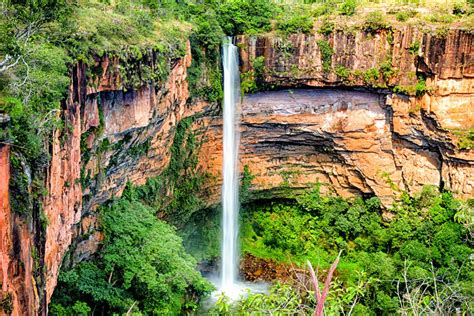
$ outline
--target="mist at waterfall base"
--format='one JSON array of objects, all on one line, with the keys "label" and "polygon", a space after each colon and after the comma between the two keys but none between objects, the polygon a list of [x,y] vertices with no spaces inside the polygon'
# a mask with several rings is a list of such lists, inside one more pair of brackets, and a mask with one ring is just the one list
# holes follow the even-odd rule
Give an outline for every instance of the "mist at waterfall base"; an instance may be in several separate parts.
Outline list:
[{"label": "mist at waterfall base", "polygon": [[257,283],[243,282],[238,279],[239,263],[238,233],[239,207],[239,162],[238,157],[240,141],[239,121],[240,113],[240,78],[238,60],[238,49],[232,42],[232,38],[227,38],[223,44],[224,101],[223,106],[223,166],[222,173],[223,177],[222,194],[222,224],[221,259],[220,272],[216,275],[211,275],[207,278],[214,284],[216,289],[209,301],[213,302],[223,293],[229,298],[234,301],[249,292],[267,292],[267,283]]}]

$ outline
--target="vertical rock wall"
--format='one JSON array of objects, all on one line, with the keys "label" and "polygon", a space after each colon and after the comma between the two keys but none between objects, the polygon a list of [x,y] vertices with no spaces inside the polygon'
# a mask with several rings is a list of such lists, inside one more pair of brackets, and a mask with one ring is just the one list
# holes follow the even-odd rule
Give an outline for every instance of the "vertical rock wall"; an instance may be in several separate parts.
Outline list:
[{"label": "vertical rock wall", "polygon": [[36,315],[39,310],[39,299],[33,274],[34,264],[34,259],[31,254],[33,245],[33,231],[30,223],[11,209],[9,199],[10,159],[10,147],[7,145],[0,145],[0,253],[1,290],[0,299],[0,315]]}]

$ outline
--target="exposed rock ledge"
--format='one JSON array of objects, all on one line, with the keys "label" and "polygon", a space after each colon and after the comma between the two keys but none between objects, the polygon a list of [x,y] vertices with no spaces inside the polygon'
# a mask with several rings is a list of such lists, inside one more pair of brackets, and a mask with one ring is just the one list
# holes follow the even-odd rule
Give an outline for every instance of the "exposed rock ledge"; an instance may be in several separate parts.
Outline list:
[{"label": "exposed rock ledge", "polygon": [[[244,97],[242,105],[241,166],[248,165],[251,172],[255,177],[252,190],[277,191],[273,189],[288,188],[303,189],[311,186],[318,181],[329,184],[341,196],[360,195],[374,195],[380,197],[384,205],[391,205],[398,190],[405,190],[411,193],[417,192],[426,184],[444,187],[466,197],[472,196],[474,187],[474,163],[472,155],[463,157],[455,155],[452,145],[441,142],[444,133],[433,126],[431,120],[419,112],[409,114],[410,99],[406,97],[347,90],[327,89],[297,89],[291,90],[258,93]],[[203,146],[201,162],[219,179],[221,164],[221,128],[219,120],[213,120],[208,135],[209,141]]]}]

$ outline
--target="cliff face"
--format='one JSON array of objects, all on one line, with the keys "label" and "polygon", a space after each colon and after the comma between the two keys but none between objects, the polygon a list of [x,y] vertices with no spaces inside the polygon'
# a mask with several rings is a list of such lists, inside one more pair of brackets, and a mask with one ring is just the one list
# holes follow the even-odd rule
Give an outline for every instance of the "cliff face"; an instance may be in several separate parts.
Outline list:
[{"label": "cliff face", "polygon": [[[474,51],[471,35],[458,31],[451,31],[442,39],[407,28],[392,33],[382,32],[374,34],[337,32],[326,38],[320,35],[292,35],[287,40],[268,36],[238,38],[242,72],[252,71],[256,57],[263,56],[264,66],[258,78],[265,86],[292,90],[259,92],[245,97],[242,104],[241,166],[248,165],[254,177],[251,189],[256,197],[270,197],[309,187],[317,181],[328,183],[337,193],[344,196],[363,194],[379,196],[385,205],[390,205],[395,190],[419,191],[423,184],[433,184],[450,189],[464,197],[472,197],[474,188],[474,152],[456,146],[459,140],[454,131],[468,131],[474,128]],[[44,243],[44,286],[34,284],[31,247],[34,231],[18,221],[8,206],[8,189],[0,185],[1,207],[2,293],[11,293],[15,314],[32,314],[43,311],[53,292],[61,263],[69,264],[86,259],[99,249],[101,238],[96,208],[114,196],[120,196],[127,182],[143,184],[147,178],[160,175],[170,162],[170,151],[177,124],[185,117],[196,116],[192,127],[203,142],[198,154],[200,168],[213,175],[203,189],[209,205],[219,202],[222,163],[221,122],[218,105],[196,100],[189,102],[187,70],[191,62],[189,44],[186,57],[170,61],[170,70],[167,79],[158,84],[143,83],[132,91],[124,89],[118,60],[106,56],[97,60],[94,77],[87,77],[88,68],[81,64],[73,69],[69,98],[64,102],[62,114],[67,125],[62,134],[56,131],[51,146],[52,160],[47,176],[48,195],[44,199],[44,212],[48,219]],[[394,94],[385,87],[399,86],[403,91],[411,92],[419,81],[418,77],[425,78],[428,93],[421,97]],[[8,176],[8,151],[3,146],[0,152],[0,176]],[[331,56],[321,54],[322,39],[332,46]],[[418,52],[410,53],[414,42],[419,42]],[[381,66],[388,61],[391,69]],[[376,77],[372,69],[379,71]]]},{"label": "cliff face", "polygon": [[33,258],[31,257],[32,235],[28,223],[10,209],[9,196],[10,162],[10,150],[9,146],[0,146],[0,176],[2,180],[0,183],[0,253],[1,261],[0,265],[1,273],[1,295],[0,300],[1,304],[0,315],[4,315],[13,312],[13,315],[19,315],[26,314],[31,315],[35,314],[38,309],[39,301],[35,286],[35,281],[33,277]]},{"label": "cliff face", "polygon": [[[410,28],[392,31],[383,31],[375,34],[335,32],[328,37],[321,35],[293,35],[285,39],[272,36],[240,37],[237,41],[241,51],[241,72],[256,71],[255,60],[263,57],[263,68],[258,76],[261,83],[267,86],[297,88],[287,92],[260,92],[245,98],[242,105],[242,163],[247,164],[256,177],[254,182],[256,190],[285,186],[304,187],[304,183],[318,180],[329,183],[338,194],[347,195],[355,193],[376,194],[387,206],[391,203],[395,188],[413,193],[419,191],[422,185],[431,184],[450,189],[466,199],[474,195],[474,155],[472,150],[460,150],[456,144],[459,140],[455,132],[468,132],[474,128],[474,48],[471,35],[459,30],[451,30],[444,38],[422,33]],[[427,93],[419,97],[410,97],[390,92],[389,87],[410,91],[420,84],[421,79],[425,81]],[[303,87],[341,87],[368,88],[373,94],[336,90],[297,90]],[[329,58],[324,56],[323,42],[329,43],[332,48]]]},{"label": "cliff face", "polygon": [[[135,185],[143,184],[147,178],[159,175],[168,164],[170,157],[170,150],[176,125],[182,118],[213,109],[208,103],[196,102],[192,107],[186,103],[189,96],[186,70],[191,61],[190,46],[184,58],[171,61],[169,75],[165,81],[157,85],[143,85],[138,89],[125,91],[120,73],[119,61],[106,56],[97,60],[95,68],[100,70],[96,78],[87,75],[90,71],[85,65],[79,64],[73,68],[69,95],[63,106],[62,114],[66,128],[54,133],[51,143],[51,161],[46,178],[48,193],[43,201],[44,215],[48,218],[45,237],[39,242],[44,250],[38,254],[44,269],[35,268],[31,246],[40,234],[21,221],[22,217],[9,210],[8,202],[8,180],[2,183],[1,191],[2,201],[0,230],[2,251],[2,293],[12,305],[14,315],[47,313],[46,307],[56,286],[59,270],[69,246],[74,245],[66,259],[67,263],[78,262],[97,251],[102,237],[97,220],[97,207],[114,196],[120,196],[128,180]],[[9,179],[8,147],[2,147],[0,164],[2,179]],[[44,285],[34,283],[33,273],[43,274]],[[198,122],[194,128],[200,129]]]},{"label": "cliff face", "polygon": [[[340,196],[363,195],[377,195],[385,206],[389,206],[401,191],[413,193],[419,192],[423,185],[429,184],[448,188],[465,197],[472,197],[474,173],[472,155],[465,153],[457,155],[452,148],[439,140],[438,130],[431,125],[431,121],[422,116],[409,115],[409,98],[364,92],[333,89],[314,90],[299,89],[268,92],[262,92],[247,96],[242,105],[241,166],[248,165],[250,171],[255,177],[252,190],[257,191],[267,191],[269,197],[276,195],[287,196],[287,188],[302,189],[310,187],[319,181],[325,183]],[[215,143],[208,143],[203,147],[205,160],[218,178],[221,153]],[[211,138],[217,143],[221,137],[221,127],[217,122]],[[410,136],[402,134],[410,130]]]}]

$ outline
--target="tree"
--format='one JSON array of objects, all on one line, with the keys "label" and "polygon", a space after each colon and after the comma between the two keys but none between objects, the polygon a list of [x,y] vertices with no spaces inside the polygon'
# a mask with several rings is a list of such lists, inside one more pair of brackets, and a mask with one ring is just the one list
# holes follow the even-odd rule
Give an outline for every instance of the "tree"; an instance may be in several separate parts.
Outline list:
[{"label": "tree", "polygon": [[108,312],[126,313],[130,310],[144,312],[150,314],[176,314],[181,312],[185,300],[188,307],[194,302],[196,307],[198,298],[212,290],[212,286],[195,270],[196,261],[185,251],[181,241],[172,227],[156,218],[153,210],[134,200],[122,199],[100,210],[105,236],[104,245],[97,260],[81,263],[73,269],[61,275],[59,287],[54,300],[55,304],[71,305],[79,300]]}]

